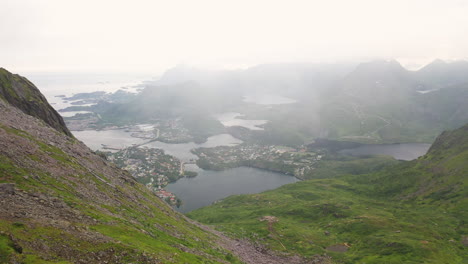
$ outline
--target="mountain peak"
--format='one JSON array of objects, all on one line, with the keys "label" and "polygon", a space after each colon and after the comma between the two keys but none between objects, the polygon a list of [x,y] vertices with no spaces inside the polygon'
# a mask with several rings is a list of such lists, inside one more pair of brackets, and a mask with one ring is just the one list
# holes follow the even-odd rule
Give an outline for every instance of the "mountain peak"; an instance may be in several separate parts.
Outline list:
[{"label": "mountain peak", "polygon": [[449,62],[439,59],[435,59],[435,60],[425,66],[419,70],[420,72],[436,70],[443,70],[448,72],[451,71],[455,71],[461,68],[463,68],[468,67],[468,61],[464,60],[459,60],[449,61]]},{"label": "mountain peak", "polygon": [[447,62],[441,59],[437,58],[438,59],[435,59],[430,63],[427,65],[446,65],[447,63]]},{"label": "mountain peak", "polygon": [[373,61],[362,63],[357,66],[357,70],[362,70],[375,72],[376,71],[386,71],[391,70],[396,71],[394,70],[401,71],[406,71],[405,69],[398,61],[394,60],[376,60],[374,61]]},{"label": "mountain peak", "polygon": [[27,79],[19,75],[11,73],[4,68],[0,68],[0,99],[9,104],[19,109],[24,113],[42,120],[44,122],[58,131],[63,133],[68,136],[72,136],[71,132],[67,128],[63,119],[57,112],[47,101],[45,97],[41,93],[38,88]]},{"label": "mountain peak", "polygon": [[428,83],[433,83],[441,87],[452,85],[459,83],[464,83],[468,82],[468,61],[463,60],[459,60],[448,62],[438,59],[436,59],[416,72],[416,75],[422,80]]},{"label": "mountain peak", "polygon": [[395,60],[385,61],[387,60],[377,60],[359,64],[348,76],[346,80],[347,84],[345,85],[350,86],[350,82],[353,83],[352,85],[362,86],[362,82],[364,81],[368,82],[374,86],[377,82],[379,83],[400,82],[401,79],[409,80],[409,73],[400,63]]}]

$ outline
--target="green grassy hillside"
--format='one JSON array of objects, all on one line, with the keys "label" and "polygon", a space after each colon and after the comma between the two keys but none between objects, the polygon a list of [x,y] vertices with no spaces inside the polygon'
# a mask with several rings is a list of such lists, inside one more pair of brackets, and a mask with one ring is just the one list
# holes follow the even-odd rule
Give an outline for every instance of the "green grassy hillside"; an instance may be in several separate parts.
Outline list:
[{"label": "green grassy hillside", "polygon": [[0,263],[240,263],[232,253],[218,244],[219,236],[204,230],[175,211],[144,186],[140,184],[128,173],[107,162],[93,152],[81,142],[54,129],[42,121],[26,114],[4,101],[0,99]]},{"label": "green grassy hillside", "polygon": [[445,132],[435,141],[428,154],[414,161],[406,162],[370,174],[360,175],[346,175],[333,179],[310,180],[284,186],[278,189],[258,194],[234,196],[225,199],[211,206],[191,212],[189,216],[199,221],[213,225],[238,237],[245,237],[264,243],[277,250],[308,256],[325,253],[331,255],[336,263],[466,263],[467,259],[468,230],[466,224],[468,204],[468,124],[461,128],[450,132]]}]

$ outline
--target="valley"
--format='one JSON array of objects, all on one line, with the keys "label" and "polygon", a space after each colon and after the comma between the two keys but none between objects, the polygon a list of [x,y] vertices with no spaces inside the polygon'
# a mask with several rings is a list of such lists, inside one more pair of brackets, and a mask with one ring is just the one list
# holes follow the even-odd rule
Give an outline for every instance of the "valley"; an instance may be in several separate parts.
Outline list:
[{"label": "valley", "polygon": [[[186,175],[207,175],[196,179],[187,179],[188,182],[209,178],[210,182],[199,183],[203,186],[210,186],[218,181],[222,185],[225,169],[235,170],[246,166],[286,174],[299,179],[321,178],[339,173],[371,171],[392,163],[391,159],[378,156],[369,157],[365,155],[390,155],[397,159],[413,159],[424,154],[427,150],[429,144],[399,145],[401,149],[391,150],[398,145],[379,145],[379,131],[391,125],[390,121],[382,116],[376,116],[377,126],[359,136],[342,136],[339,140],[352,140],[360,142],[371,142],[375,144],[350,150],[346,149],[334,154],[323,148],[308,148],[307,145],[314,141],[314,132],[310,131],[306,137],[297,133],[297,123],[287,124],[291,121],[314,126],[309,117],[295,116],[305,105],[301,101],[271,93],[263,94],[259,92],[249,95],[237,95],[232,98],[239,98],[223,107],[224,112],[216,113],[218,108],[208,109],[214,98],[207,97],[203,107],[191,98],[187,97],[193,87],[199,89],[199,85],[185,84],[180,87],[186,89],[182,96],[177,89],[172,93],[166,88],[158,89],[165,96],[177,96],[175,104],[151,110],[148,99],[152,97],[157,101],[162,101],[153,91],[153,83],[140,86],[144,97],[134,93],[119,91],[113,94],[102,92],[83,93],[55,98],[66,102],[70,105],[60,111],[84,110],[92,113],[65,118],[75,135],[93,149],[105,151],[126,153],[128,149],[137,149],[141,152],[145,147],[153,151],[161,151],[174,157],[180,165],[180,171],[191,171]],[[172,197],[173,202],[183,193],[179,190],[177,180],[183,177],[182,173],[178,174],[163,172],[158,176],[150,177],[138,177],[139,181],[164,192],[163,197]],[[363,128],[367,127],[371,117],[362,102],[351,102],[352,113],[357,116]],[[206,202],[200,204],[207,205],[217,200],[213,199],[206,200],[195,188],[191,197],[178,201],[179,210],[196,209],[192,206],[179,207],[185,203],[197,202],[197,198]],[[146,108],[154,113],[153,117],[148,115],[145,119],[131,118],[130,113],[122,107],[137,108],[147,104]],[[139,171],[154,172],[146,166],[127,166],[120,157],[120,167],[130,169],[135,175]],[[240,187],[225,191],[225,195],[216,195],[217,199],[233,194],[247,193]],[[355,99],[361,98],[346,90],[343,94]],[[164,189],[169,182],[175,193]],[[285,123],[279,131],[275,128],[278,122]],[[109,110],[120,112],[118,120]],[[141,158],[140,164],[144,164],[149,155]],[[377,82],[378,87],[384,88],[383,82]],[[187,117],[197,122],[187,123]],[[355,158],[345,157],[350,154],[357,155]],[[252,171],[252,178],[256,178],[256,172]],[[219,174],[219,178],[210,178],[213,175]],[[260,180],[254,185],[263,185]],[[256,189],[262,191],[272,187]],[[117,154],[107,153],[111,157]],[[346,105],[342,105],[345,113]],[[275,117],[269,113],[277,113]]]},{"label": "valley", "polygon": [[[468,124],[460,129],[442,134],[432,146],[427,154],[415,160],[398,164],[375,172],[357,175],[342,175],[334,179],[316,179],[283,186],[275,190],[256,194],[231,196],[213,205],[190,212],[189,216],[204,223],[214,225],[223,231],[240,238],[246,238],[259,241],[276,250],[296,253],[306,256],[326,253],[339,263],[462,263],[466,258],[467,235],[465,219],[467,212],[467,146]],[[265,218],[272,220],[264,222]]]},{"label": "valley", "polygon": [[435,1],[342,1],[212,1],[114,1],[0,0],[0,264],[468,264],[468,33],[468,1],[457,0]]},{"label": "valley", "polygon": [[[271,257],[280,263],[347,263],[406,263],[432,261],[427,263],[463,263],[467,236],[464,221],[466,210],[466,126],[440,135],[432,146],[428,143],[436,132],[466,121],[460,102],[466,92],[462,85],[420,94],[426,96],[442,91],[443,98],[452,105],[443,111],[451,120],[443,120],[439,106],[433,107],[437,114],[422,106],[434,98],[428,97],[411,106],[406,118],[411,121],[409,126],[402,121],[403,101],[396,101],[401,110],[379,108],[387,102],[370,103],[368,91],[343,92],[338,97],[322,97],[318,106],[311,103],[312,97],[289,97],[271,91],[265,95],[245,96],[240,92],[232,92],[228,100],[212,94],[200,98],[193,95],[202,85],[190,83],[162,88],[153,83],[141,85],[139,93],[117,92],[113,94],[96,92],[54,97],[56,101],[63,101],[64,112],[88,111],[65,118],[71,133],[52,108],[40,108],[43,112],[38,118],[70,138],[55,138],[39,126],[14,125],[16,119],[24,118],[15,107],[20,104],[27,112],[26,102],[15,100],[28,93],[31,85],[20,77],[13,77],[14,87],[21,96],[13,97],[8,89],[3,102],[5,139],[10,137],[32,151],[22,153],[23,161],[12,158],[18,148],[6,148],[2,153],[2,186],[8,195],[4,199],[16,212],[3,220],[1,228],[8,235],[4,247],[9,258],[25,258],[12,245],[20,245],[36,255],[39,248],[27,243],[21,232],[36,232],[33,223],[23,217],[22,207],[11,206],[15,194],[29,204],[29,196],[38,198],[39,203],[49,202],[58,197],[81,213],[80,221],[91,217],[86,228],[117,241],[125,241],[127,247],[116,257],[120,263],[129,259],[146,262],[140,252],[153,252],[149,258],[169,259],[172,263],[195,262],[205,257],[214,263],[249,261],[264,263]],[[202,241],[213,235],[227,247],[215,249]],[[51,222],[51,232],[72,232],[58,222]],[[383,69],[402,73],[397,65],[383,63]],[[152,202],[120,197],[122,192],[129,197],[141,195]],[[81,253],[76,251],[58,255],[60,259],[67,259]],[[219,230],[214,230],[185,218],[176,211]],[[143,230],[140,235],[124,235],[137,227]],[[126,258],[128,249],[139,251],[134,258]],[[42,168],[35,160],[48,161],[44,164],[59,164]],[[81,194],[72,194],[71,186],[79,186]],[[161,236],[165,238],[157,247],[153,239]],[[423,111],[431,117],[417,121]],[[30,186],[35,186],[38,196],[29,193]],[[356,77],[351,73],[348,82],[352,84]],[[194,240],[188,239],[184,232],[192,233]],[[97,193],[113,198],[96,198]],[[383,80],[376,87],[386,89]],[[96,244],[98,237],[92,237],[90,244]],[[156,223],[151,219],[157,215],[161,221]],[[210,86],[204,92],[215,93]],[[109,175],[123,175],[119,180]],[[197,226],[205,231],[192,231]],[[34,100],[46,100],[37,95]],[[337,89],[351,90],[352,86]],[[94,151],[89,151],[81,141]],[[108,244],[115,251],[115,244]]]}]

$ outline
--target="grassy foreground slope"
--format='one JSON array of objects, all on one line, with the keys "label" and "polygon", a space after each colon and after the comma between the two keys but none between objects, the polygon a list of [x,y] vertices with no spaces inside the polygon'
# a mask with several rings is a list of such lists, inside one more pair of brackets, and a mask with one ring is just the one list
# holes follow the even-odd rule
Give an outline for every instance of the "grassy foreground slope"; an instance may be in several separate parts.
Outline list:
[{"label": "grassy foreground slope", "polygon": [[238,237],[246,237],[263,243],[274,249],[306,256],[327,253],[337,263],[463,263],[467,262],[468,230],[466,224],[468,205],[468,124],[459,129],[444,133],[438,137],[427,154],[414,161],[406,162],[367,175],[346,175],[333,179],[324,179],[312,180],[286,185],[278,189],[258,194],[250,195],[231,196],[211,206],[191,212],[189,216],[204,223],[215,225],[218,229],[229,232]]},{"label": "grassy foreground slope", "polygon": [[[128,173],[107,162],[73,137],[66,135],[66,127],[54,129],[54,123],[46,122],[51,119],[38,119],[25,113],[15,102],[0,96],[0,263],[240,263],[232,253],[219,245],[217,236],[204,230],[170,208],[150,191],[140,184]],[[20,102],[26,108],[29,101],[43,98],[30,97]],[[43,99],[40,104],[30,103],[39,107],[41,104],[51,108]],[[25,86],[21,86],[22,91],[31,91]],[[0,90],[11,87],[1,84]],[[11,95],[18,95],[12,90],[8,90]],[[54,116],[61,120],[59,115]]]}]

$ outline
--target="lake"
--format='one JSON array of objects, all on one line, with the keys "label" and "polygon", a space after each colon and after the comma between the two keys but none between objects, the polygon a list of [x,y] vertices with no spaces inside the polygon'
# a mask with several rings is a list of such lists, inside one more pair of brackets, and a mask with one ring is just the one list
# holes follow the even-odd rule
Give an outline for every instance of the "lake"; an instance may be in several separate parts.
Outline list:
[{"label": "lake", "polygon": [[[182,212],[187,212],[210,204],[229,195],[255,193],[277,188],[285,184],[292,183],[297,181],[296,177],[254,168],[244,167],[235,168],[223,171],[206,171],[193,164],[187,164],[185,169],[198,172],[198,176],[193,178],[183,178],[174,183],[169,184],[166,189],[174,193],[181,199],[183,204],[178,210]],[[136,76],[103,76],[99,75],[87,76],[64,75],[60,76],[37,75],[28,77],[34,81],[57,110],[69,106],[71,102],[64,102],[58,95],[69,95],[80,92],[91,92],[99,90],[108,92],[112,92],[122,88],[130,89],[135,87],[148,77]],[[85,131],[72,131],[76,138],[82,141],[92,149],[97,150],[102,149],[102,144],[116,148],[122,148],[147,142],[147,140],[131,137],[132,132],[121,130]],[[187,162],[198,158],[189,150],[200,147],[232,146],[243,142],[227,134],[220,134],[208,138],[207,142],[200,144],[193,143],[171,144],[156,141],[146,144],[146,147],[163,149],[167,153]],[[409,160],[425,154],[430,144],[393,144],[391,145],[368,145],[340,151],[345,154],[356,155],[385,154],[400,159]],[[265,124],[268,120],[248,120],[239,118],[239,113],[230,112],[221,114],[216,117],[226,126],[242,126],[254,130],[261,129],[261,125]],[[245,102],[269,106],[295,103],[296,100],[276,95],[252,95],[243,97]],[[141,130],[149,131],[155,128],[150,124],[140,125]]]},{"label": "lake", "polygon": [[[170,183],[165,189],[175,194],[178,198],[182,200],[182,206],[175,210],[185,213],[210,204],[229,195],[239,194],[256,193],[277,188],[285,184],[296,182],[296,178],[292,176],[253,168],[243,167],[235,168],[222,171],[212,171],[204,170],[193,164],[185,164],[185,170],[194,171],[199,174],[193,178],[183,178],[173,183]],[[196,160],[198,157],[189,151],[194,148],[203,147],[230,146],[242,143],[242,141],[233,137],[228,134],[220,134],[208,138],[207,142],[200,144],[193,143],[171,144],[156,141],[143,145],[148,147],[164,149],[166,153],[174,156],[183,161]]]},{"label": "lake", "polygon": [[231,195],[240,194],[249,194],[256,193],[277,188],[285,184],[292,183],[298,181],[295,177],[287,175],[254,168],[245,167],[241,167],[220,171],[209,171],[187,167],[187,169],[198,171],[198,176],[191,178],[183,178],[174,183],[169,184],[165,189],[173,193],[182,200],[182,206],[176,210],[185,213],[201,207],[209,205],[218,200]]},{"label": "lake", "polygon": [[[193,178],[183,178],[174,183],[169,184],[165,189],[174,193],[177,197],[181,199],[183,204],[178,210],[182,212],[187,212],[205,206],[209,205],[215,201],[234,194],[256,193],[267,190],[274,189],[288,183],[297,182],[296,178],[292,176],[253,168],[243,167],[231,169],[223,171],[210,171],[204,170],[193,164],[185,165],[186,170],[195,171],[199,174]],[[102,144],[120,148],[142,143],[148,141],[142,139],[131,137],[131,132],[127,132],[123,130],[115,130],[91,131],[71,131],[77,138],[94,150],[102,149]],[[191,149],[202,147],[231,146],[242,143],[242,141],[233,137],[228,134],[220,134],[208,138],[207,142],[200,144],[192,143],[172,144],[156,141],[143,145],[146,147],[163,149],[166,153],[174,156],[185,162],[197,159],[197,156],[191,153]]]},{"label": "lake", "polygon": [[234,112],[225,112],[227,113],[223,113],[215,115],[215,118],[219,121],[226,127],[235,126],[239,126],[247,128],[253,130],[263,130],[263,128],[259,126],[266,124],[269,121],[265,120],[254,120],[244,119],[238,118],[244,116],[240,113]]},{"label": "lake", "polygon": [[375,155],[388,155],[393,157],[399,160],[412,160],[426,154],[431,145],[432,144],[418,143],[402,143],[400,144],[385,144],[365,145],[350,149],[339,150],[339,153],[344,154],[356,156]]},{"label": "lake", "polygon": [[[296,178],[292,176],[254,168],[244,167],[235,168],[222,171],[206,171],[193,164],[185,164],[186,170],[195,171],[199,174],[193,178],[183,178],[168,185],[165,189],[173,193],[182,200],[182,206],[176,210],[185,213],[209,205],[216,201],[231,195],[258,193],[263,191],[277,188],[285,184],[296,182]],[[366,145],[350,149],[341,150],[340,153],[351,155],[389,155],[401,160],[411,160],[425,154],[429,148],[431,144],[411,143],[393,144]],[[207,142],[200,144],[193,143],[171,144],[157,141],[146,144],[146,147],[163,149],[166,153],[174,156],[185,162],[197,159],[197,156],[191,153],[191,149],[202,147],[232,146],[243,142],[227,134],[220,134],[208,138]],[[146,142],[142,139],[131,137],[131,133],[123,130],[106,130],[104,131],[73,131],[74,135],[94,150],[101,149],[103,144],[115,147],[123,147]]]},{"label": "lake", "polygon": [[157,148],[162,149],[166,152],[164,153],[174,156],[183,161],[186,162],[192,159],[197,159],[197,156],[191,153],[191,149],[202,147],[210,148],[220,146],[233,146],[242,143],[243,141],[235,138],[229,134],[221,134],[209,137],[205,143],[198,144],[191,142],[190,143],[172,144],[156,141],[143,145],[151,148]]},{"label": "lake", "polygon": [[102,144],[106,145],[113,148],[119,148],[119,149],[131,146],[134,144],[139,144],[149,141],[139,138],[131,137],[132,132],[127,132],[121,129],[114,130],[107,130],[97,131],[93,130],[77,131],[72,131],[73,135],[78,139],[86,144],[90,149],[94,150],[103,150]]},{"label": "lake", "polygon": [[[183,178],[167,186],[167,190],[176,194],[182,201],[183,205],[176,210],[186,212],[209,205],[215,201],[234,194],[256,193],[278,187],[285,184],[297,181],[296,177],[253,168],[243,167],[220,171],[206,171],[193,164],[187,164],[185,169],[198,172],[198,176],[193,178]],[[56,110],[71,106],[71,102],[66,102],[56,96],[64,95],[69,96],[76,93],[100,91],[113,92],[122,88],[129,90],[142,83],[149,76],[126,76],[86,75],[47,74],[43,75],[27,75],[46,96],[48,100]],[[121,148],[128,147],[134,144],[139,144],[149,141],[143,139],[132,137],[132,132],[128,132],[122,129],[96,131],[92,130],[80,131],[72,131],[75,137],[83,142],[93,150],[102,150],[103,144],[115,148]],[[243,142],[227,134],[220,134],[208,138],[207,142],[200,144],[192,143],[170,144],[157,141],[146,144],[146,147],[163,149],[167,153],[187,162],[198,158],[190,152],[191,149],[202,147],[232,146]],[[266,124],[267,120],[252,120],[240,119],[240,113],[224,113],[216,117],[226,126],[242,126],[254,130],[262,129],[260,125]],[[248,101],[260,104],[282,104],[296,102],[291,99],[278,96],[256,96],[244,98]],[[141,125],[140,130],[153,130],[153,125]],[[81,112],[72,112],[70,113],[60,113],[64,116],[70,116]]]}]

